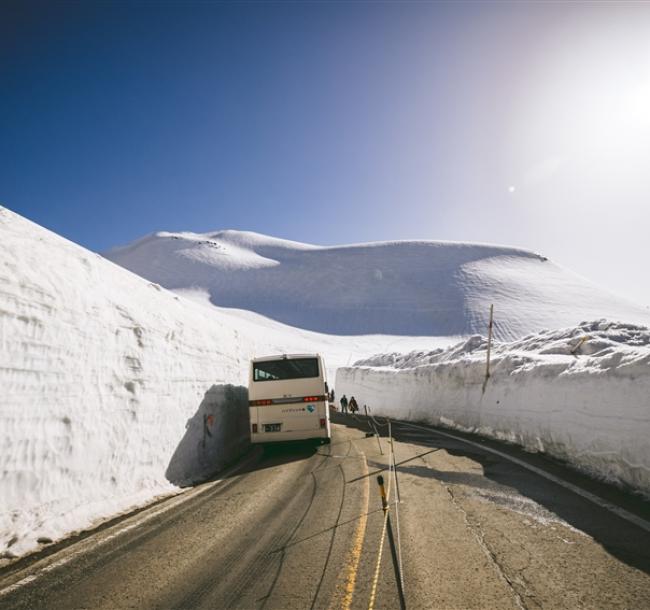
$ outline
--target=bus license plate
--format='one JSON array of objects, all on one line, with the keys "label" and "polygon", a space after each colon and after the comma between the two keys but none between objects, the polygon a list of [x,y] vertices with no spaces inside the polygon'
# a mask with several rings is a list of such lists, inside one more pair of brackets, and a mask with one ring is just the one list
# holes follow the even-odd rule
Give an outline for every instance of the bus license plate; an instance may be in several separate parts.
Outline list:
[{"label": "bus license plate", "polygon": [[265,432],[279,432],[281,428],[281,423],[276,423],[272,424],[264,424]]}]

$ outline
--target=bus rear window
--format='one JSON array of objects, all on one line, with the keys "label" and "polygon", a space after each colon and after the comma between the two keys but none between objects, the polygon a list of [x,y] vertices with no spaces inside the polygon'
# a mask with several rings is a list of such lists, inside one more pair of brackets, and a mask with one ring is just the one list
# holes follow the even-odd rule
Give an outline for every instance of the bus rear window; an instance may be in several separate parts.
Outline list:
[{"label": "bus rear window", "polygon": [[318,360],[315,358],[298,358],[296,359],[286,359],[257,362],[253,362],[253,381],[259,381],[284,380],[319,377],[319,371]]}]

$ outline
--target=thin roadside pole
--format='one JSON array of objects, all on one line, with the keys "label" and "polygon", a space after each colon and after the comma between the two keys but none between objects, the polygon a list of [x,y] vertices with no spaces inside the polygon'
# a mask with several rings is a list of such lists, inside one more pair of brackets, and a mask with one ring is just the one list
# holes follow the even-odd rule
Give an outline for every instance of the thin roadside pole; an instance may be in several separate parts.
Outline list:
[{"label": "thin roadside pole", "polygon": [[[401,610],[406,610],[406,602],[403,588],[403,584],[400,564],[397,550],[393,534],[389,510],[389,505],[387,500],[383,477],[380,474],[377,478],[380,489],[382,504],[382,508],[384,512],[386,531],[388,535],[392,558],[396,579],[399,600]],[[370,608],[374,605],[374,596],[372,597]]]},{"label": "thin roadside pole", "polygon": [[491,303],[490,308],[488,335],[487,356],[486,367],[485,380],[483,384],[483,394],[485,391],[488,380],[490,376],[490,363],[491,347],[493,331],[493,315],[494,305]]},{"label": "thin roadside pole", "polygon": [[493,331],[493,316],[494,306],[492,303],[490,306],[489,324],[488,333],[487,360],[486,369],[486,379],[490,377],[490,363],[491,347]]},{"label": "thin roadside pole", "polygon": [[391,424],[391,420],[388,418],[388,433],[390,445],[391,460],[391,466],[393,470],[396,487],[396,500],[398,503],[401,502],[401,498],[400,494],[398,478],[397,473],[397,468],[393,441]]},{"label": "thin roadside pole", "polygon": [[[382,530],[377,557],[368,606],[368,610],[374,610],[374,606],[376,598],[377,588],[382,560],[385,536],[387,530],[388,520],[388,513],[384,509],[384,514]],[[385,488],[383,484],[383,477],[379,476],[378,480],[382,502],[382,509],[387,503]]]},{"label": "thin roadside pole", "polygon": [[384,456],[383,450],[381,445],[379,433],[376,425],[375,424],[374,419],[369,413],[369,408],[365,405],[364,406],[368,418],[368,422],[373,431],[378,443],[380,454]]},{"label": "thin roadside pole", "polygon": [[401,501],[397,471],[396,457],[394,447],[394,440],[392,434],[392,427],[390,418],[388,418],[388,428],[390,441],[391,459],[396,491],[395,514],[395,521],[397,537],[397,548],[398,570],[397,577],[399,578],[403,597],[404,586],[403,571],[401,545],[400,527],[399,516],[399,505]]},{"label": "thin roadside pole", "polygon": [[[401,542],[399,522],[399,505],[397,501],[394,505],[395,506],[395,510],[397,538],[397,554],[398,572],[396,576],[399,580],[400,595],[403,599],[404,595],[404,586],[403,567],[402,563]],[[405,600],[401,608],[405,608]]]},{"label": "thin roadside pole", "polygon": [[372,424],[374,429],[375,435],[376,436],[380,452],[381,455],[384,455],[383,452],[382,446],[381,445],[379,433],[374,423]]}]

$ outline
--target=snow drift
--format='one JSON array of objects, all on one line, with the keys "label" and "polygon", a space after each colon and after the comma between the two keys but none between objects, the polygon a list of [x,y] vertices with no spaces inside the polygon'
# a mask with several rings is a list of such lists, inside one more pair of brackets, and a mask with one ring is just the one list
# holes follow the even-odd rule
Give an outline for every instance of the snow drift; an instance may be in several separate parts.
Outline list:
[{"label": "snow drift", "polygon": [[487,343],[484,337],[474,336],[450,348],[404,354],[384,354],[356,362],[354,366],[339,369],[336,384],[339,392],[355,396],[360,405],[368,404],[375,414],[445,425],[517,443],[531,450],[543,451],[570,462],[585,472],[634,488],[650,496],[650,330],[646,327],[601,320],[564,329],[533,334],[514,342],[493,344],[490,379],[485,384]]},{"label": "snow drift", "polygon": [[137,274],[173,290],[199,288],[207,292],[213,305],[250,310],[294,327],[335,334],[352,335],[375,333],[387,335],[464,336],[485,332],[490,303],[498,313],[495,330],[497,339],[516,339],[530,332],[576,324],[585,319],[609,318],[650,325],[650,312],[616,297],[533,252],[512,248],[475,244],[427,241],[389,242],[330,247],[320,247],[239,231],[222,231],[204,234],[160,232],[109,252],[105,256]]}]

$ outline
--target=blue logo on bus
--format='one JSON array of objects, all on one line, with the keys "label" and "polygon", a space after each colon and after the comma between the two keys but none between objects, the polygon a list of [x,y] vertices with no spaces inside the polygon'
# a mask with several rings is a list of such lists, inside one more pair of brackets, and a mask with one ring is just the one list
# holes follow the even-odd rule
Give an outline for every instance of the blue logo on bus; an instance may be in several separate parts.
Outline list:
[{"label": "blue logo on bus", "polygon": [[314,412],[315,408],[315,406],[313,405],[309,405],[308,404],[307,409],[310,413]]}]

